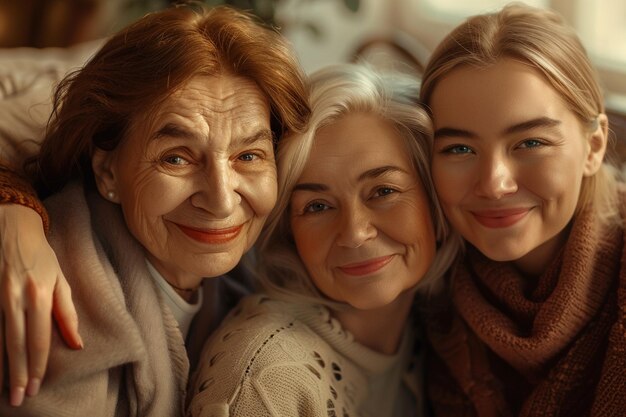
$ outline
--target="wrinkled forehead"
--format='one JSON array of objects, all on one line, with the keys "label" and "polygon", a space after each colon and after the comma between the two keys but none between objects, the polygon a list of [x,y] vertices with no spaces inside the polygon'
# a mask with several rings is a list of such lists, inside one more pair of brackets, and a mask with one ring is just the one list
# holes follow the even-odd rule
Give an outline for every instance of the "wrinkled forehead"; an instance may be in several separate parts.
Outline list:
[{"label": "wrinkled forehead", "polygon": [[229,120],[243,123],[254,120],[255,124],[265,119],[269,123],[270,110],[269,101],[253,79],[229,74],[207,75],[196,76],[156,101],[153,105],[139,111],[131,122],[132,129],[136,133],[137,129],[151,131],[157,128],[164,118],[174,114],[181,118],[186,119],[200,117],[215,121]]}]

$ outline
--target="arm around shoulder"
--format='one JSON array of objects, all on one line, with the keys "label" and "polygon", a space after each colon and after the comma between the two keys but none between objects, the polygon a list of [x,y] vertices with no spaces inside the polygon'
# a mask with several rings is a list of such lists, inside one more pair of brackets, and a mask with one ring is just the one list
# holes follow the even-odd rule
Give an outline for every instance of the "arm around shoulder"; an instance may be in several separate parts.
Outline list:
[{"label": "arm around shoulder", "polygon": [[53,251],[47,241],[48,215],[43,205],[28,182],[15,172],[0,165],[0,318],[4,317],[4,328],[0,333],[0,354],[6,345],[8,356],[8,366],[0,363],[0,381],[5,371],[9,370],[11,391],[11,403],[16,406],[21,404],[25,395],[36,395],[43,379],[48,358],[51,329],[51,313],[53,313],[68,344],[75,349],[83,346],[78,331],[78,321],[70,290]]},{"label": "arm around shoulder", "polygon": [[[39,214],[44,231],[47,232],[49,228],[49,220],[48,215],[43,204],[39,199],[32,185],[19,174],[0,162],[0,209],[2,214],[2,218],[6,220],[7,214],[12,221],[21,219],[20,213],[27,213],[26,208],[27,208]],[[12,209],[16,213],[11,213]]]}]

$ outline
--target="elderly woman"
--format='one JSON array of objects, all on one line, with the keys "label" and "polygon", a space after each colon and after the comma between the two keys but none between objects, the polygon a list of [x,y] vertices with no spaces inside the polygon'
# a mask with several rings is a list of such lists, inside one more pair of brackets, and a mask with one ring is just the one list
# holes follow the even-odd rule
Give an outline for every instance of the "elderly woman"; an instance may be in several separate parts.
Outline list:
[{"label": "elderly woman", "polygon": [[419,335],[411,316],[417,292],[435,291],[456,253],[456,240],[449,238],[446,224],[436,201],[428,166],[432,143],[431,122],[416,100],[419,82],[405,75],[380,75],[364,67],[347,65],[330,67],[311,76],[312,115],[308,131],[282,139],[277,154],[279,197],[259,244],[260,277],[267,293],[246,297],[207,343],[193,384],[190,414],[200,416],[393,416],[424,415],[424,399],[422,393]]},{"label": "elderly woman", "polygon": [[11,408],[22,401],[24,385],[0,401],[0,415],[66,415],[173,416],[182,414],[190,362],[184,344],[189,331],[188,346],[200,345],[241,292],[234,281],[203,279],[222,275],[234,267],[255,241],[276,199],[276,171],[273,142],[285,132],[302,130],[309,112],[301,72],[281,36],[246,15],[223,7],[208,12],[176,8],[146,16],[111,38],[84,68],[68,77],[57,89],[54,113],[38,156],[28,165],[41,195],[50,195],[45,204],[50,217],[50,243],[72,288],[85,347],[77,353],[66,348],[54,332],[45,382],[38,396],[27,399],[21,408]]},{"label": "elderly woman", "polygon": [[452,318],[433,325],[429,336],[440,362],[434,362],[429,385],[437,416],[623,416],[626,405],[626,258],[625,239],[626,193],[609,164],[603,163],[609,129],[597,76],[577,36],[553,12],[517,5],[503,8],[500,12],[472,17],[453,31],[436,49],[424,73],[421,97],[429,106],[434,120],[435,138],[432,172],[438,195],[449,222],[468,242],[467,256],[454,275],[452,290]]}]

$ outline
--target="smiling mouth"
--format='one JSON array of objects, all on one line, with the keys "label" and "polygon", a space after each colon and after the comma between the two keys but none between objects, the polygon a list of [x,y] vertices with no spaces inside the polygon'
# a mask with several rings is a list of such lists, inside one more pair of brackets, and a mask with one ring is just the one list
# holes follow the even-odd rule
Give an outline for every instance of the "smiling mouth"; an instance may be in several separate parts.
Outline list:
[{"label": "smiling mouth", "polygon": [[348,275],[357,276],[361,276],[371,274],[381,269],[389,263],[393,259],[394,255],[390,255],[382,257],[371,259],[364,262],[355,263],[337,267],[339,270]]},{"label": "smiling mouth", "polygon": [[184,233],[192,239],[202,243],[213,244],[223,244],[234,240],[240,233],[243,227],[243,224],[238,226],[221,229],[196,229],[178,224],[176,224],[180,229]]},{"label": "smiling mouth", "polygon": [[515,208],[513,209],[490,210],[480,211],[472,211],[471,213],[478,222],[482,225],[489,228],[505,228],[514,225],[525,217],[531,210],[530,208]]}]

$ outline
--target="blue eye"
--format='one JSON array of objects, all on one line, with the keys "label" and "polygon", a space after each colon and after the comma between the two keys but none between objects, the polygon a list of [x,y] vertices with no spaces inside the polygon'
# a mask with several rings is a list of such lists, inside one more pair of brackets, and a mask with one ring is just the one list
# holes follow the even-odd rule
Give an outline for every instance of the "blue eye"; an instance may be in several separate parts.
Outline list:
[{"label": "blue eye", "polygon": [[452,145],[447,147],[442,150],[443,153],[456,154],[466,154],[473,153],[473,151],[469,146],[465,145],[459,145]]},{"label": "blue eye", "polygon": [[182,157],[177,155],[173,155],[171,156],[166,157],[162,160],[167,163],[171,165],[176,165],[178,166],[183,165],[187,165],[189,162],[185,159]]},{"label": "blue eye", "polygon": [[258,155],[254,153],[245,153],[238,156],[238,158],[239,160],[247,162],[251,162],[257,159],[258,157]]},{"label": "blue eye", "polygon": [[536,139],[529,139],[524,141],[518,146],[521,148],[535,148],[541,146],[545,144],[540,140]]},{"label": "blue eye", "polygon": [[329,209],[331,208],[327,205],[321,202],[312,202],[305,206],[304,211],[306,213],[315,213],[324,211]]}]

